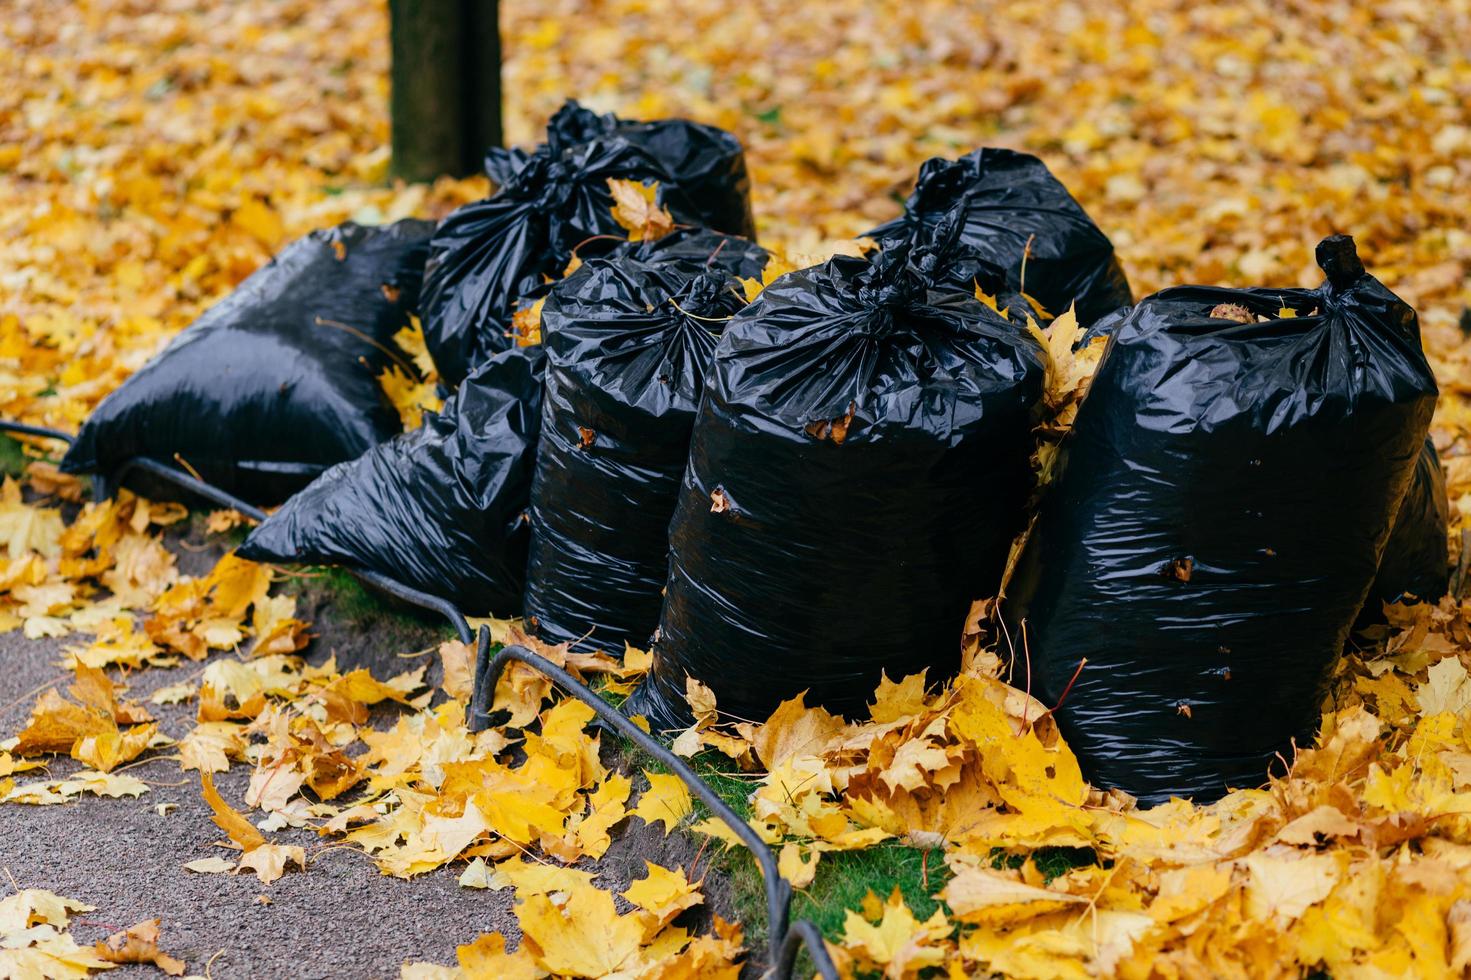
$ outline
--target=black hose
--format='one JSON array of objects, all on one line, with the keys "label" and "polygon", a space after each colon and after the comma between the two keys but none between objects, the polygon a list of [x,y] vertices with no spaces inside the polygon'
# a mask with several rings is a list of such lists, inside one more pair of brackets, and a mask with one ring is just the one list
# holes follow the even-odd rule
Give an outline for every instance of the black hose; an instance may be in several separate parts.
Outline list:
[{"label": "black hose", "polygon": [[75,437],[59,430],[6,420],[0,420],[0,431],[4,431],[46,438],[56,439],[71,445],[74,441]]},{"label": "black hose", "polygon": [[812,921],[804,919],[791,924],[783,939],[778,960],[774,961],[772,975],[782,978],[792,978],[797,952],[804,945],[818,972],[827,980],[837,978],[839,974],[832,960],[820,931]]},{"label": "black hose", "polygon": [[[266,512],[218,488],[163,462],[148,457],[135,457],[114,474],[113,479],[120,483],[123,475],[130,469],[139,469],[166,480],[194,494],[226,507],[232,508],[258,522],[266,519]],[[403,601],[440,614],[448,620],[463,643],[473,642],[474,636],[463,614],[450,602],[442,598],[414,589],[378,573],[367,570],[348,567],[347,571],[362,581]]]}]

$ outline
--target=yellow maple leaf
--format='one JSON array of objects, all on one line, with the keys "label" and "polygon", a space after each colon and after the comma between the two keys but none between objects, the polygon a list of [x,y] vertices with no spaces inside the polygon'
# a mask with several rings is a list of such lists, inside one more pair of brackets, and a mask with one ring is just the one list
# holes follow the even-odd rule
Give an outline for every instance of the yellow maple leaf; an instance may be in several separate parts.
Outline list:
[{"label": "yellow maple leaf", "polygon": [[805,851],[795,843],[788,842],[783,844],[778,856],[778,872],[796,889],[803,889],[810,885],[814,879],[821,854],[816,848]]},{"label": "yellow maple leaf", "polygon": [[1045,331],[1029,320],[1028,331],[1042,346],[1046,371],[1045,404],[1057,414],[1081,399],[1101,357],[1106,338],[1097,336],[1078,350],[1074,350],[1084,333],[1076,318],[1075,309],[1071,308],[1052,321]]},{"label": "yellow maple leaf", "polygon": [[1421,711],[1427,716],[1447,712],[1459,715],[1471,706],[1471,675],[1457,656],[1443,657],[1428,669],[1427,680],[1418,687],[1416,695]]},{"label": "yellow maple leaf", "polygon": [[203,798],[212,810],[212,821],[225,832],[235,846],[247,853],[266,844],[266,839],[253,825],[221,798],[213,783],[212,775],[207,771],[201,773],[201,790]]},{"label": "yellow maple leaf", "polygon": [[86,736],[116,732],[116,723],[106,714],[94,708],[75,704],[66,700],[53,690],[47,690],[37,700],[26,728],[19,733],[13,751],[20,756],[56,752],[70,753],[73,745]]},{"label": "yellow maple leaf", "polygon": [[384,393],[399,415],[404,430],[418,429],[423,424],[423,413],[427,411],[438,412],[443,406],[443,400],[437,395],[436,384],[433,380],[416,380],[396,364],[389,364],[378,374],[378,382]]},{"label": "yellow maple leaf", "polygon": [[618,916],[612,894],[588,885],[571,888],[561,903],[556,903],[547,895],[533,894],[517,905],[515,912],[523,937],[538,966],[550,972],[585,977],[601,977],[617,971],[638,958],[643,935],[642,927],[634,916]]},{"label": "yellow maple leaf", "polygon": [[542,296],[530,305],[517,308],[512,315],[512,332],[518,346],[524,347],[542,343],[541,316],[546,297]]},{"label": "yellow maple leaf", "polygon": [[885,672],[881,672],[880,682],[875,692],[875,699],[870,705],[870,716],[873,721],[882,724],[921,713],[927,706],[925,695],[925,677],[927,672],[907,676],[897,683],[890,680]]},{"label": "yellow maple leaf", "polygon": [[286,845],[270,843],[264,843],[259,846],[250,849],[240,857],[237,866],[240,870],[254,871],[262,884],[270,884],[284,875],[287,866],[294,864],[302,871],[307,867],[304,847],[297,845]]},{"label": "yellow maple leaf", "polygon": [[960,870],[945,886],[942,895],[957,920],[993,926],[1011,924],[1064,908],[1070,905],[1086,904],[1087,898],[1024,883],[1009,875],[983,868],[972,867]]},{"label": "yellow maple leaf", "polygon": [[698,886],[689,882],[683,870],[679,868],[671,869],[646,861],[647,875],[631,884],[623,893],[625,900],[645,911],[645,942],[652,938],[657,932],[685,910],[704,902]]},{"label": "yellow maple leaf", "polygon": [[1251,876],[1246,891],[1247,915],[1262,920],[1273,916],[1279,920],[1290,920],[1299,917],[1306,909],[1327,897],[1339,880],[1342,872],[1338,856],[1333,854],[1305,855],[1298,853],[1282,856],[1254,852],[1243,860]]},{"label": "yellow maple leaf", "polygon": [[647,823],[662,822],[666,835],[693,811],[693,806],[689,790],[677,776],[645,771],[645,776],[650,783],[649,788],[643,791],[632,813]]},{"label": "yellow maple leaf", "polygon": [[110,772],[118,766],[135,759],[148,749],[159,733],[157,723],[151,723],[120,731],[116,730],[84,736],[73,745],[70,751],[71,757],[101,772]]},{"label": "yellow maple leaf", "polygon": [[428,350],[421,323],[417,315],[410,315],[410,326],[401,328],[393,336],[394,343],[410,358],[422,379],[432,379],[437,376],[432,357]]},{"label": "yellow maple leaf", "polygon": [[631,791],[631,780],[620,774],[614,774],[605,779],[588,798],[588,813],[578,822],[575,832],[578,845],[588,857],[601,858],[612,842],[609,833],[610,828],[627,816],[625,804]]},{"label": "yellow maple leaf", "polygon": [[[863,967],[882,970],[885,976],[900,980],[915,978],[925,969],[942,965],[947,959],[946,949],[938,943],[949,937],[952,928],[943,911],[938,908],[926,921],[917,920],[904,901],[898,887],[882,906],[879,921],[872,924],[850,909],[845,913],[843,947],[854,954]],[[878,904],[870,891],[866,904]]]},{"label": "yellow maple leaf", "polygon": [[637,181],[608,178],[607,184],[614,201],[612,215],[615,221],[626,230],[630,241],[638,241],[663,237],[674,229],[674,222],[669,212],[656,204],[659,186],[658,182],[644,184]]},{"label": "yellow maple leaf", "polygon": [[467,980],[536,980],[543,975],[527,948],[521,946],[513,953],[507,952],[504,936],[498,933],[489,933],[481,936],[472,943],[456,946],[457,961]]}]

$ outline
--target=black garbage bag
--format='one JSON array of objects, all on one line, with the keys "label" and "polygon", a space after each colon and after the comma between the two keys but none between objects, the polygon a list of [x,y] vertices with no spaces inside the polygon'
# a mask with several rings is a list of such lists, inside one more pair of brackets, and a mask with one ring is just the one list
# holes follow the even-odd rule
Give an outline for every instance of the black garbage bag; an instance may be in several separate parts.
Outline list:
[{"label": "black garbage bag", "polygon": [[425,413],[423,426],[377,446],[356,460],[336,466],[291,499],[252,532],[237,553],[258,562],[340,565],[379,572],[421,591],[447,599],[468,615],[514,615],[520,611],[529,531],[526,520],[539,420],[544,358],[540,347],[525,347],[499,353],[470,376],[438,413]]},{"label": "black garbage bag", "polygon": [[486,166],[501,187],[492,197],[459,208],[444,220],[433,239],[423,287],[423,321],[426,343],[442,380],[453,386],[493,353],[510,347],[509,322],[518,302],[543,294],[550,278],[561,275],[576,248],[584,259],[607,251],[611,244],[597,236],[627,236],[612,216],[613,201],[607,180],[618,179],[660,183],[658,201],[678,222],[754,238],[743,149],[737,139],[723,130],[682,120],[635,123],[592,114],[571,101],[550,122],[547,143],[532,153],[493,153]]},{"label": "black garbage bag", "polygon": [[397,355],[394,334],[408,325],[416,304],[432,223],[406,220],[381,228],[347,224],[315,232],[293,243],[182,332],[160,353],[97,406],[60,465],[66,472],[110,475],[133,457],[149,457],[170,464],[181,462],[209,482],[254,503],[276,504],[336,463],[354,458],[402,429],[399,417],[376,378]]},{"label": "black garbage bag", "polygon": [[809,701],[850,715],[862,712],[884,670],[894,679],[928,668],[933,681],[958,669],[961,633],[971,600],[994,593],[1031,484],[1031,425],[1043,383],[1042,352],[1029,336],[965,292],[935,291],[929,255],[904,243],[873,261],[844,257],[778,278],[726,326],[693,431],[690,460],[670,530],[670,568],[651,672],[627,708],[665,731],[687,723],[686,674],[710,686],[721,709],[738,717],[763,720],[779,702],[806,689]]},{"label": "black garbage bag", "polygon": [[1086,776],[1098,786],[1122,788],[1150,805],[1177,795],[1209,802],[1231,787],[1255,787],[1316,730],[1325,682],[1367,594],[1428,427],[1438,389],[1422,350],[1415,311],[1364,271],[1349,236],[1334,236],[1319,243],[1317,255],[1328,280],[1317,290],[1170,288],[1140,302],[1113,335],[1061,451],[1057,470],[1008,589],[1007,611],[1017,643],[1012,678],[1050,705]]},{"label": "black garbage bag", "polygon": [[1362,617],[1370,621],[1381,618],[1382,604],[1405,601],[1437,601],[1447,592],[1449,585],[1449,559],[1448,536],[1449,509],[1444,472],[1432,440],[1426,439],[1417,458],[1411,482],[1399,509]]},{"label": "black garbage bag", "polygon": [[540,637],[552,642],[574,641],[621,653],[626,642],[644,648],[657,625],[668,566],[668,528],[689,454],[690,434],[715,346],[727,321],[747,303],[737,276],[760,276],[747,241],[707,232],[622,246],[607,258],[590,260],[552,289],[540,316],[548,364],[531,512],[532,534],[525,603],[527,621]]},{"label": "black garbage bag", "polygon": [[658,238],[618,243],[605,257],[610,260],[623,259],[648,264],[676,263],[739,278],[760,278],[770,256],[765,249],[746,238],[691,226],[678,228],[668,234]]},{"label": "black garbage bag", "polygon": [[[985,147],[953,161],[935,157],[922,165],[914,191],[906,202],[905,213],[867,233],[879,242],[910,239],[941,221],[957,204],[964,207],[963,241],[991,263],[1005,271],[1010,288],[1034,298],[1049,316],[1058,316],[1075,303],[1079,323],[1085,326],[1112,310],[1133,302],[1130,288],[1109,240],[1039,158],[1010,150]],[[1030,247],[1022,282],[1023,254]]]}]

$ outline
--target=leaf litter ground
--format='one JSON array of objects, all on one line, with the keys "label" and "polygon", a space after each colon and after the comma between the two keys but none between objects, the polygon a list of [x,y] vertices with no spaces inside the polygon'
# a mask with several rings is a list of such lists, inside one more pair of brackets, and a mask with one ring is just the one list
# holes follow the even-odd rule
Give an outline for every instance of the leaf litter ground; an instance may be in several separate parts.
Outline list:
[{"label": "leaf litter ground", "polygon": [[[721,842],[661,827],[698,820],[666,780],[595,746],[578,710],[514,670],[501,694],[513,723],[477,740],[462,731],[465,650],[405,658],[436,640],[336,628],[319,592],[219,554],[233,519],[215,514],[212,539],[176,508],[134,500],[78,512],[81,488],[40,463],[0,491],[3,677],[0,764],[0,865],[25,869],[0,907],[0,963],[22,976],[109,966],[95,940],[148,952],[151,918],[165,916],[157,945],[202,973],[220,944],[211,975],[285,973],[305,961],[388,970],[409,954],[408,975],[717,975],[740,943],[702,909],[727,910],[705,868]],[[1471,264],[1471,64],[1451,39],[1471,33],[1468,3],[1204,6],[1156,0],[1114,11],[1092,5],[915,3],[881,11],[857,4],[684,4],[677,19],[645,0],[565,1],[507,11],[508,135],[524,141],[567,94],[632,117],[685,113],[735,130],[748,145],[762,238],[800,261],[891,215],[919,161],[988,142],[1040,152],[1112,235],[1140,292],[1179,282],[1308,284],[1311,244],[1329,231],[1351,231],[1377,274],[1419,308],[1443,394],[1433,433],[1447,463],[1456,543],[1471,503],[1471,350],[1459,328]],[[995,681],[994,643],[976,631],[963,678],[942,690],[901,678],[880,687],[872,721],[852,726],[790,704],[763,726],[723,725],[708,692],[691,691],[702,724],[678,744],[736,774],[723,779],[807,890],[846,970],[903,978],[955,970],[1015,975],[1445,975],[1471,962],[1471,627],[1466,609],[1450,602],[1393,616],[1393,629],[1344,660],[1319,742],[1270,784],[1201,808],[1176,803],[1145,813],[1085,785],[1039,704]],[[143,8],[105,0],[56,19],[42,3],[21,3],[2,29],[8,85],[0,95],[0,294],[0,411],[69,429],[171,335],[294,236],[334,221],[439,214],[486,191],[483,179],[411,188],[386,184],[386,18],[362,0]],[[618,865],[616,835],[631,827],[682,845],[592,884],[576,871]],[[1090,366],[1061,354],[1051,367],[1060,423]],[[615,693],[631,682],[607,661],[574,663]],[[387,377],[407,420],[427,393]],[[164,881],[186,901],[138,907]],[[199,771],[225,767],[212,810]],[[53,886],[96,913],[37,893]]]}]

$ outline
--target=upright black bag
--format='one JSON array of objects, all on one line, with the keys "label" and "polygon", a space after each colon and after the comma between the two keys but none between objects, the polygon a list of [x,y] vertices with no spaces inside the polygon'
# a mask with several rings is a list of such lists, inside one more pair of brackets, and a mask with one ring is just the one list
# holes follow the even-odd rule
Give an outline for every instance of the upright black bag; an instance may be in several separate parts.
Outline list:
[{"label": "upright black bag", "polygon": [[[1086,326],[1106,313],[1133,302],[1130,288],[1109,240],[1038,157],[989,146],[952,161],[936,157],[922,164],[915,189],[905,204],[905,213],[867,233],[876,240],[910,240],[938,224],[958,205],[964,208],[963,242],[992,264],[1006,271],[1008,287],[1036,299],[1050,317],[1064,313],[1074,302],[1079,323]],[[1031,242],[1022,282],[1023,256]]]},{"label": "upright black bag", "polygon": [[64,472],[111,474],[130,458],[143,455],[172,465],[180,462],[209,482],[254,503],[275,504],[336,463],[353,458],[402,430],[399,416],[376,380],[396,350],[394,335],[407,325],[416,304],[432,223],[405,219],[383,229],[347,223],[295,241],[177,336],[160,353],[97,406],[61,463]]},{"label": "upright black bag", "polygon": [[423,425],[382,444],[353,461],[336,466],[291,499],[252,532],[237,553],[259,562],[342,565],[379,572],[421,591],[447,599],[468,615],[519,613],[529,533],[525,518],[535,457],[544,363],[540,346],[503,351],[475,371],[437,414],[425,412]]},{"label": "upright black bag", "polygon": [[453,386],[490,355],[509,346],[509,322],[518,302],[544,293],[549,279],[561,274],[576,247],[584,258],[606,252],[611,243],[597,237],[627,235],[613,218],[609,178],[659,183],[659,202],[679,222],[754,238],[744,154],[739,141],[725,131],[683,120],[632,122],[592,114],[570,100],[550,122],[547,143],[531,154],[493,150],[486,167],[500,187],[492,197],[462,207],[447,217],[435,234],[424,279],[423,320],[426,343],[442,380]]},{"label": "upright black bag", "polygon": [[957,669],[963,623],[972,599],[994,593],[1031,484],[1031,425],[1043,383],[1042,353],[1032,338],[965,292],[935,290],[934,264],[924,250],[901,244],[873,261],[844,257],[778,278],[726,326],[693,431],[691,454],[670,532],[670,568],[651,673],[627,706],[664,730],[687,722],[686,674],[710,685],[722,710],[738,717],[762,720],[782,701],[806,689],[810,701],[850,715],[862,712],[884,670],[893,679],[928,668],[933,682]]},{"label": "upright black bag", "polygon": [[548,365],[531,513],[532,532],[525,601],[526,620],[541,637],[552,642],[587,640],[588,644],[621,653],[625,643],[645,647],[657,624],[668,566],[668,528],[689,454],[690,435],[713,352],[727,321],[747,303],[737,277],[759,277],[761,265],[745,240],[703,231],[621,246],[606,258],[590,260],[552,289],[540,315]]},{"label": "upright black bag", "polygon": [[1449,510],[1444,472],[1433,442],[1426,439],[1417,458],[1412,479],[1396,516],[1363,617],[1370,621],[1380,618],[1383,604],[1411,600],[1436,602],[1447,592],[1449,585],[1449,559],[1448,536]]},{"label": "upright black bag", "polygon": [[1122,788],[1151,805],[1177,795],[1209,802],[1231,787],[1256,786],[1316,730],[1325,682],[1371,585],[1428,427],[1438,389],[1421,349],[1416,313],[1364,270],[1347,235],[1320,242],[1317,255],[1328,280],[1317,290],[1170,288],[1137,304],[1113,335],[1061,452],[1058,468],[1008,590],[1008,614],[1017,643],[1012,679],[1051,706],[1087,777],[1097,785]]}]

